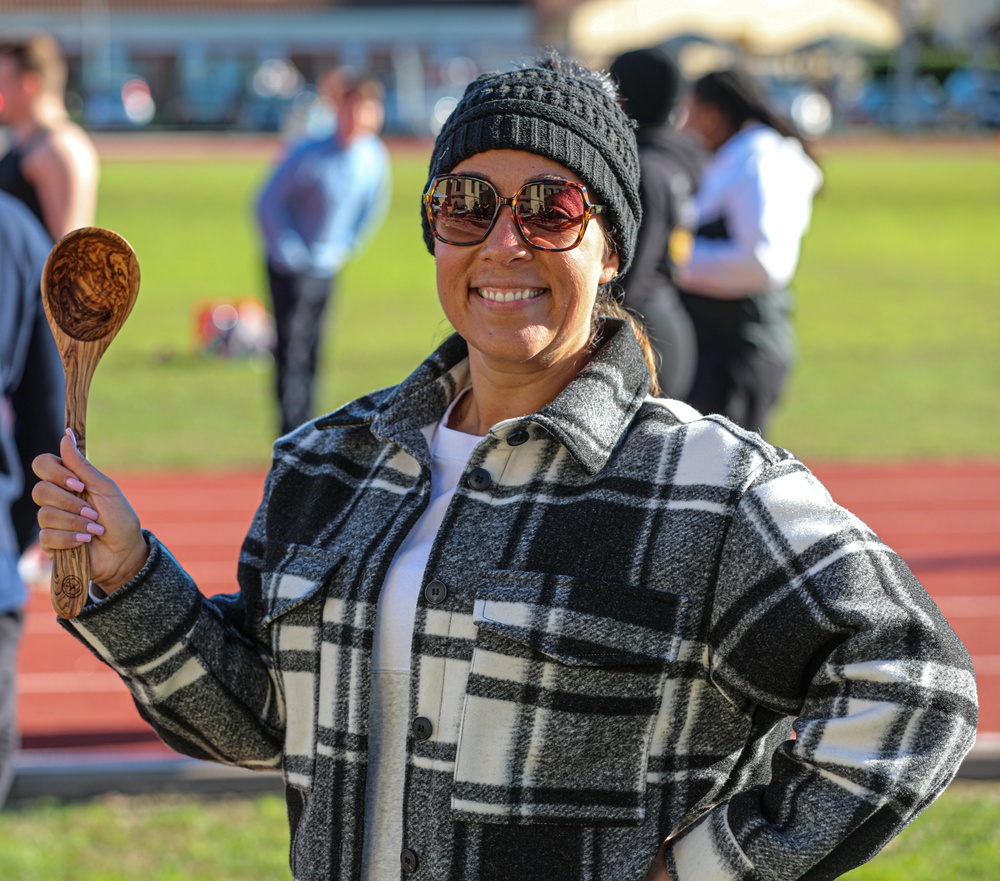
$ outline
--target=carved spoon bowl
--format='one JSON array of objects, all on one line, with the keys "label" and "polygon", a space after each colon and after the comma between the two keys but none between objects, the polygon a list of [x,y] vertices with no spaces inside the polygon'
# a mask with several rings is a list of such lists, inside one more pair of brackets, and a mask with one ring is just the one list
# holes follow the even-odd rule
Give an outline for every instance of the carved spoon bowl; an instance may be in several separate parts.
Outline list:
[{"label": "carved spoon bowl", "polygon": [[[125,239],[110,229],[87,227],[70,232],[55,244],[46,261],[42,277],[42,294],[44,309],[61,357],[66,377],[65,423],[75,433],[80,451],[86,455],[86,413],[90,384],[97,365],[133,308],[138,292],[140,276],[138,263],[133,249]],[[51,589],[52,605],[62,618],[76,618],[86,602],[90,579],[89,547],[85,544],[76,548],[56,551],[54,555]]]}]

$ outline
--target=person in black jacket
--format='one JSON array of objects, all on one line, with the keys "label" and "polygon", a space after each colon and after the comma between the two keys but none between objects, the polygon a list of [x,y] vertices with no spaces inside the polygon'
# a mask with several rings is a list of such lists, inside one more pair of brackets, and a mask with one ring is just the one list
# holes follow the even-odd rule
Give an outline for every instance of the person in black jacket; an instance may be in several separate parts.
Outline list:
[{"label": "person in black jacket", "polygon": [[64,380],[60,359],[43,310],[39,286],[40,274],[52,244],[42,226],[23,204],[10,195],[0,192],[0,807],[4,803],[13,775],[13,757],[17,739],[15,721],[15,655],[20,633],[26,590],[17,570],[18,557],[37,539],[36,509],[29,496],[36,481],[30,467],[33,457],[58,445],[63,430]]},{"label": "person in black jacket", "polygon": [[690,199],[698,185],[705,154],[691,137],[674,129],[672,119],[681,83],[680,71],[671,55],[661,48],[649,48],[626,52],[614,60],[609,71],[616,80],[625,110],[636,122],[641,172],[640,193],[643,214],[633,266],[622,281],[625,291],[624,305],[643,316],[651,340],[661,360],[657,376],[663,396],[683,399],[692,385],[696,361],[696,341],[691,319],[680,301],[673,278],[677,231],[685,229],[685,213],[690,213]]}]

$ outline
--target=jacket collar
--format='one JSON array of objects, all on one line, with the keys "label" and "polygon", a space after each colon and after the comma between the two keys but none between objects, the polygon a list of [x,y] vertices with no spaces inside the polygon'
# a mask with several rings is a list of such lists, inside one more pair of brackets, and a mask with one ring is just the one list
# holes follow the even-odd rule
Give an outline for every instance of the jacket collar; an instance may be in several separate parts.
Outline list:
[{"label": "jacket collar", "polygon": [[[595,475],[605,464],[648,392],[650,378],[640,347],[630,327],[622,319],[603,318],[603,342],[579,375],[548,405],[536,413],[499,423],[490,430],[492,435],[502,438],[517,427],[537,425],[561,442],[586,472]],[[468,344],[454,333],[402,383],[395,387],[365,396],[318,420],[315,426],[320,430],[368,425],[379,440],[398,443],[424,463],[430,458],[420,428],[438,421],[458,392],[469,383]]]}]

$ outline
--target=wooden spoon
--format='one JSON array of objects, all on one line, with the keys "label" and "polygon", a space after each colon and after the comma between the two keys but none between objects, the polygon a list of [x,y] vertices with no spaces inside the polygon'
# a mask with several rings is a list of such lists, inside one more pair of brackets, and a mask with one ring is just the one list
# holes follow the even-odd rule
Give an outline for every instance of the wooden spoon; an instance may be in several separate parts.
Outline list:
[{"label": "wooden spoon", "polygon": [[[61,356],[66,378],[65,424],[74,431],[81,454],[86,454],[86,412],[90,383],[98,362],[132,310],[139,288],[139,267],[134,251],[126,240],[111,230],[95,227],[86,227],[70,232],[55,244],[46,261],[42,277],[42,295],[45,312]],[[54,608],[62,618],[75,618],[85,605],[90,581],[89,545],[84,544],[76,548],[56,551],[54,555],[50,597]]]}]

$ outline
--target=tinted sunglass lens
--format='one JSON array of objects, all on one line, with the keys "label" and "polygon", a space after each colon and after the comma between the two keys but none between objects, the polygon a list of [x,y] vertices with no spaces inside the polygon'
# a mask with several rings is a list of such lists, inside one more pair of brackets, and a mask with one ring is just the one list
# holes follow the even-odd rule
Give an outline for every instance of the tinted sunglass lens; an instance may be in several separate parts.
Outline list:
[{"label": "tinted sunglass lens", "polygon": [[447,178],[438,182],[433,191],[431,201],[436,233],[445,240],[457,243],[476,242],[484,237],[494,218],[497,205],[495,192],[486,182],[470,178]]},{"label": "tinted sunglass lens", "polygon": [[578,188],[555,182],[538,182],[527,185],[518,197],[518,220],[526,238],[534,245],[544,248],[559,249],[571,246],[580,238],[586,211],[582,192]]}]

